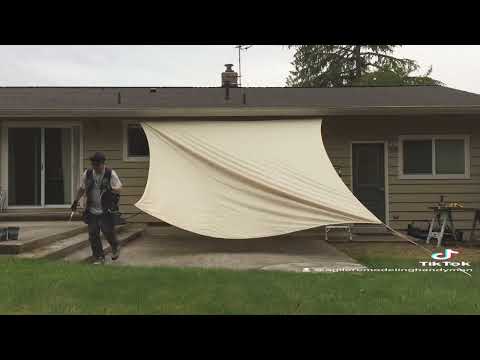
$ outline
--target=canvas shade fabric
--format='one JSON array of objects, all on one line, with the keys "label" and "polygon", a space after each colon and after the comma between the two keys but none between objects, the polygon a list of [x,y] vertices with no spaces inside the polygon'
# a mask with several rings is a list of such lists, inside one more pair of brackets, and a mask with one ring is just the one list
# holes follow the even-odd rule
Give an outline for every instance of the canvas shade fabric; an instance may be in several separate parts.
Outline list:
[{"label": "canvas shade fabric", "polygon": [[322,140],[320,119],[292,120],[222,121],[155,121],[142,123],[149,144],[150,154],[150,164],[147,184],[143,195],[135,206],[156,218],[183,229],[210,237],[233,239],[256,238],[279,235],[330,224],[359,223],[382,223],[359,202],[337,174],[325,150]]}]

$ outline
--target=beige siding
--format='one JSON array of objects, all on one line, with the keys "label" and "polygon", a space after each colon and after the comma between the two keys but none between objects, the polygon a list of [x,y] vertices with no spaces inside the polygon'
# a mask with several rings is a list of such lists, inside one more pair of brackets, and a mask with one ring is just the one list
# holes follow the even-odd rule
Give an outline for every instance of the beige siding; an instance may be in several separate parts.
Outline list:
[{"label": "beige siding", "polygon": [[[393,145],[388,148],[388,185],[389,221],[392,226],[398,229],[405,229],[409,222],[429,220],[432,214],[427,207],[435,205],[439,201],[440,195],[444,195],[446,201],[460,202],[468,207],[480,207],[480,125],[474,117],[454,117],[436,116],[437,117],[397,118],[389,117],[375,118],[325,118],[323,129],[323,137],[326,149],[334,165],[341,169],[343,181],[351,187],[351,141],[393,141]],[[471,170],[471,178],[454,180],[407,180],[398,178],[398,136],[410,134],[470,134]],[[127,216],[139,212],[133,205],[142,196],[148,175],[148,162],[132,162],[123,160],[123,129],[119,121],[105,120],[89,120],[84,122],[84,132],[85,168],[89,165],[88,157],[95,151],[103,151],[107,157],[107,163],[117,171],[124,185],[121,201],[121,211]],[[456,224],[464,230],[470,229],[473,216],[471,213],[455,213]],[[132,218],[132,221],[159,221],[154,218],[145,214]]]},{"label": "beige siding", "polygon": [[[388,196],[390,212],[388,216],[391,225],[398,229],[406,229],[408,223],[415,221],[430,220],[432,214],[428,207],[437,204],[442,194],[447,202],[461,202],[466,207],[480,207],[480,124],[477,118],[470,116],[460,116],[454,117],[439,116],[431,117],[413,117],[395,118],[391,117],[363,118],[329,118],[324,121],[323,134],[326,149],[334,165],[341,168],[346,185],[351,186],[351,151],[350,147],[352,141],[370,141],[387,140],[393,145],[388,147]],[[426,134],[433,135],[447,134],[470,135],[470,165],[471,179],[442,180],[438,179],[422,180],[398,179],[398,135]],[[465,231],[471,229],[473,213],[453,213],[457,225]]]},{"label": "beige siding", "polygon": [[[427,209],[438,202],[440,195],[444,195],[446,200],[459,202],[469,207],[480,207],[480,123],[477,118],[470,116],[456,117],[448,116],[437,116],[433,117],[411,117],[397,118],[393,117],[361,118],[332,117],[325,119],[323,127],[323,137],[326,149],[334,165],[341,169],[343,179],[347,185],[351,187],[351,141],[373,141],[384,140],[393,141],[393,146],[389,146],[388,167],[388,198],[390,211],[388,217],[391,225],[398,229],[405,229],[408,223],[430,219],[432,213]],[[410,134],[470,134],[471,172],[471,179],[445,180],[407,180],[398,178],[398,136]],[[84,169],[90,165],[88,159],[96,150],[106,153],[108,165],[117,171],[124,185],[121,201],[121,210],[127,217],[138,212],[133,204],[142,196],[148,175],[149,162],[132,162],[123,160],[123,131],[122,122],[117,119],[102,120],[98,119],[83,120]],[[473,217],[472,213],[455,213],[456,223],[464,230],[470,229]],[[157,222],[158,220],[145,214],[131,218],[131,221],[140,221]]]}]

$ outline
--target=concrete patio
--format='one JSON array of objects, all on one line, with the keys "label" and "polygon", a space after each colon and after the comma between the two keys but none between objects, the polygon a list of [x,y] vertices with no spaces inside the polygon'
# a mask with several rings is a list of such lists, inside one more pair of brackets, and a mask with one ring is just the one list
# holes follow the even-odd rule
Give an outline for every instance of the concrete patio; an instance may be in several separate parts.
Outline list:
[{"label": "concrete patio", "polygon": [[[242,240],[220,239],[206,237],[170,226],[160,226],[136,227],[132,225],[117,228],[120,241],[125,244],[119,261],[107,263],[117,266],[165,266],[219,268],[242,270],[254,269],[302,272],[307,268],[313,271],[326,271],[334,269],[359,269],[363,266],[336,248],[333,243],[350,242],[344,231],[339,230],[331,231],[326,242],[324,228],[317,228],[275,237]],[[26,258],[45,258],[76,262],[90,261],[91,255],[86,225],[79,221],[40,221],[18,222],[0,222],[1,227],[20,226],[19,240],[0,242],[0,254],[8,254]],[[401,238],[383,233],[378,233],[378,229],[357,229],[353,234],[352,242],[405,242]],[[108,253],[108,244],[104,240],[104,247]]]},{"label": "concrete patio", "polygon": [[[242,240],[216,239],[202,236],[172,227],[149,227],[143,235],[123,248],[120,259],[110,264],[117,266],[125,265],[138,266],[168,266],[218,268],[241,270],[254,269],[302,272],[306,268],[312,268],[316,271],[326,268],[330,269],[349,268],[362,268],[363,266],[324,240],[323,232],[318,229],[314,231],[305,231],[276,237]],[[332,241],[343,241],[344,233],[331,234]]]}]

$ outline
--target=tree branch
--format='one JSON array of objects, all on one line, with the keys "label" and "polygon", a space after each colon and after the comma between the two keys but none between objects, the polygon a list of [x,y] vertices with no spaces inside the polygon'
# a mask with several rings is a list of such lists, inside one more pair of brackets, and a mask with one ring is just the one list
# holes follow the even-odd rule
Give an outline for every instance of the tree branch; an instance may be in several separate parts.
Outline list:
[{"label": "tree branch", "polygon": [[414,61],[409,59],[403,58],[404,59],[394,57],[389,55],[375,53],[369,52],[364,52],[360,54],[363,55],[370,55],[380,57],[387,58],[391,60],[402,62],[402,63],[411,62],[413,63]]}]

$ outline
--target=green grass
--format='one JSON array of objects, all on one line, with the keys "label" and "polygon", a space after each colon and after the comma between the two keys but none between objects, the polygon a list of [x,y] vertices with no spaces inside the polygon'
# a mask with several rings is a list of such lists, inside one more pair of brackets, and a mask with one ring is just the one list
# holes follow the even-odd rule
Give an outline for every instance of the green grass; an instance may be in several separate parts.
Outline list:
[{"label": "green grass", "polygon": [[[474,260],[475,270],[470,278],[461,273],[296,273],[168,268],[155,268],[100,266],[14,259],[9,257],[0,257],[0,314],[471,314],[480,313],[480,250],[468,250],[472,253],[464,255]],[[418,259],[425,259],[425,255],[417,252],[408,245],[384,244],[345,244],[338,247],[372,267],[415,265]]]}]

